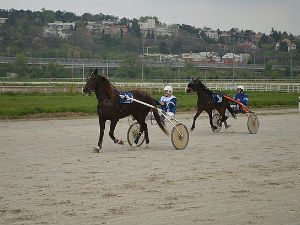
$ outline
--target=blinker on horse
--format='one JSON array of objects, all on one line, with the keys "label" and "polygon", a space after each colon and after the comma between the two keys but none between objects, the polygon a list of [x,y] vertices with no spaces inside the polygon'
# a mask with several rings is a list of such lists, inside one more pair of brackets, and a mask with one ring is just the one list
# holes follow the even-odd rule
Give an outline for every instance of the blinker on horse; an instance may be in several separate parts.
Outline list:
[{"label": "blinker on horse", "polygon": [[[95,92],[98,101],[97,108],[97,115],[98,113],[100,131],[99,135],[98,144],[94,151],[99,152],[102,147],[105,124],[107,120],[111,120],[109,135],[114,142],[118,144],[125,144],[122,140],[117,139],[114,135],[114,131],[119,120],[120,119],[132,115],[134,118],[140,125],[140,131],[138,136],[135,141],[136,145],[139,139],[143,132],[145,132],[145,138],[146,144],[149,144],[149,138],[147,125],[145,119],[150,110],[150,108],[140,104],[134,102],[130,104],[120,104],[120,97],[117,90],[109,81],[106,77],[97,74],[98,72],[97,68],[93,71],[91,70],[89,75],[88,75],[86,84],[83,90],[85,94],[89,95],[93,92]],[[138,90],[130,91],[134,99],[136,99],[155,106],[155,100],[145,92]],[[157,123],[164,133],[168,135],[164,122],[159,115],[157,110],[153,109],[153,113]]]}]

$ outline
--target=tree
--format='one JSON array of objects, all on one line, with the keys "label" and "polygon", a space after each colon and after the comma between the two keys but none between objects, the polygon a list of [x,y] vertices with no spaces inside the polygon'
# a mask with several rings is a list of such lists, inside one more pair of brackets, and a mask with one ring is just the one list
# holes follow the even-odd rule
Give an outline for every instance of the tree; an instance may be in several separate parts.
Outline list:
[{"label": "tree", "polygon": [[288,51],[288,46],[287,42],[283,41],[281,43],[280,41],[279,48],[281,51]]},{"label": "tree", "polygon": [[271,36],[274,40],[276,42],[280,41],[282,38],[282,34],[280,30],[279,33],[276,29],[275,31],[273,27],[270,34],[270,38]]},{"label": "tree", "polygon": [[274,70],[270,72],[269,75],[271,79],[278,79],[280,76],[280,74],[278,70]]},{"label": "tree", "polygon": [[184,24],[183,23],[180,27],[179,25],[179,29],[182,31],[185,31],[191,34],[198,35],[199,31],[198,29],[197,29],[193,26],[188,25]]},{"label": "tree", "polygon": [[183,69],[186,75],[185,77],[188,78],[194,78],[199,77],[201,73],[200,72],[194,65],[195,64],[191,63],[187,62],[189,63],[185,63]]},{"label": "tree", "polygon": [[182,48],[182,43],[180,39],[176,39],[178,40],[175,40],[171,48],[171,52],[176,54],[180,54],[182,52],[183,46]]},{"label": "tree", "polygon": [[[28,69],[27,60],[25,56],[23,55],[18,54],[16,57],[16,60],[13,64],[13,72],[17,73],[19,77],[25,77],[25,75],[28,75]],[[26,77],[29,78],[29,77],[30,76]]]},{"label": "tree", "polygon": [[160,41],[159,45],[159,49],[160,53],[165,54],[169,53],[168,52],[168,50],[167,45],[165,41]]},{"label": "tree", "polygon": [[134,18],[132,21],[132,25],[130,30],[133,34],[134,35],[137,37],[141,37],[140,27],[138,23],[138,20]]},{"label": "tree", "polygon": [[260,39],[258,44],[259,44],[260,47],[262,44],[267,44],[269,39],[269,37],[267,35],[263,34]]}]

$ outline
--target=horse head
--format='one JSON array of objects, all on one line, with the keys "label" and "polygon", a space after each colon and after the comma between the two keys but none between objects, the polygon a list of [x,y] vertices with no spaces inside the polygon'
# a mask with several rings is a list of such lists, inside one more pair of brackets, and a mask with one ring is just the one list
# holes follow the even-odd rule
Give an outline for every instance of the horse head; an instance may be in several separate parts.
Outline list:
[{"label": "horse head", "polygon": [[94,91],[95,91],[97,83],[98,73],[97,67],[93,72],[91,68],[90,74],[87,77],[87,81],[83,90],[83,91],[86,95],[91,96],[91,92]]},{"label": "horse head", "polygon": [[189,94],[191,94],[193,92],[197,92],[198,89],[202,83],[201,84],[200,78],[194,79],[192,77],[192,79],[188,85],[187,86],[186,92]]}]

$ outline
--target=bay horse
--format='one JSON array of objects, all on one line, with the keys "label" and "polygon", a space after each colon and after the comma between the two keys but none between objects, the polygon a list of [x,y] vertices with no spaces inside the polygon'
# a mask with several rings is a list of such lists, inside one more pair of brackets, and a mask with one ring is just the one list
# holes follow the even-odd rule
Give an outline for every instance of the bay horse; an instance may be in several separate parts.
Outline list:
[{"label": "bay horse", "polygon": [[[113,142],[119,144],[125,144],[122,140],[117,139],[114,135],[114,131],[119,119],[132,115],[137,121],[140,125],[140,131],[138,136],[135,141],[135,144],[137,144],[139,139],[143,132],[145,132],[145,138],[146,144],[149,144],[149,139],[147,125],[145,119],[151,108],[141,104],[135,102],[127,104],[120,104],[120,97],[117,90],[109,81],[106,77],[97,74],[98,72],[97,67],[93,72],[92,69],[90,73],[87,77],[87,81],[85,86],[83,90],[84,93],[90,96],[92,92],[95,92],[98,101],[97,108],[97,114],[98,114],[100,130],[98,144],[96,148],[95,147],[95,152],[99,152],[102,147],[103,138],[105,127],[106,120],[111,120],[109,135]],[[137,90],[130,91],[135,99],[139,100],[152,105],[155,106],[155,100],[145,92]],[[157,123],[164,133],[168,135],[164,122],[159,115],[157,110],[153,109],[152,110]]]},{"label": "bay horse", "polygon": [[[209,117],[210,125],[212,129],[217,129],[217,127],[213,125],[212,118],[212,111],[216,109],[219,113],[221,117],[221,120],[225,125],[226,130],[229,126],[228,126],[226,121],[228,117],[225,116],[225,112],[227,108],[231,114],[235,119],[237,117],[236,116],[229,104],[231,102],[226,98],[225,98],[223,93],[215,93],[205,86],[200,80],[200,78],[195,79],[197,80],[192,79],[192,80],[188,85],[186,91],[189,94],[193,93],[191,92],[196,92],[198,97],[197,104],[197,112],[194,117],[193,122],[191,129],[193,131],[195,128],[195,122],[198,117],[202,112],[204,110],[208,113]],[[217,94],[222,97],[222,101],[220,103],[216,103],[216,94]]]}]

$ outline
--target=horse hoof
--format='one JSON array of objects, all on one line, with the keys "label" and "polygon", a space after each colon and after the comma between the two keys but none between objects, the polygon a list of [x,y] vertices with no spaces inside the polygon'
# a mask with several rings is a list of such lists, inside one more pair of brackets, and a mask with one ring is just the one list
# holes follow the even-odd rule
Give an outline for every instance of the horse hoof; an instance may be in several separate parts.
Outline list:
[{"label": "horse hoof", "polygon": [[145,147],[145,149],[149,149],[149,144],[146,144]]},{"label": "horse hoof", "polygon": [[137,144],[132,144],[132,146],[130,147],[136,148],[137,146]]},{"label": "horse hoof", "polygon": [[118,144],[123,145],[124,145],[124,144],[123,140],[119,140],[118,143]]},{"label": "horse hoof", "polygon": [[99,153],[100,151],[100,147],[98,146],[94,148],[94,153]]},{"label": "horse hoof", "polygon": [[191,126],[190,131],[192,131],[196,128],[192,127]]},{"label": "horse hoof", "polygon": [[230,125],[226,125],[225,128],[226,129],[230,128],[232,126]]}]

